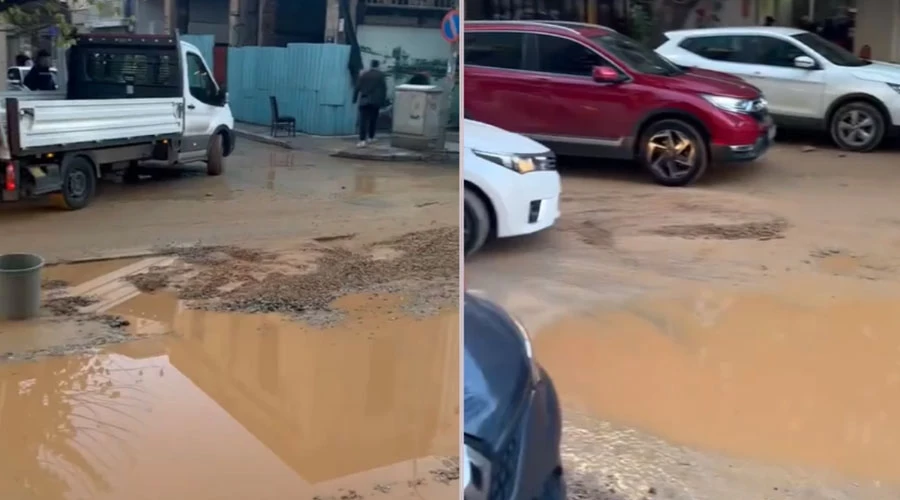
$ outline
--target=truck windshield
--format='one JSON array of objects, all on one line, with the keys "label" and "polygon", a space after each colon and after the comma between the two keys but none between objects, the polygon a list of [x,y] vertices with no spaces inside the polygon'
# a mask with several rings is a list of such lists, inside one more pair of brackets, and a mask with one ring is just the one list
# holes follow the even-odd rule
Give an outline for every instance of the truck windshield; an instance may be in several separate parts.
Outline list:
[{"label": "truck windshield", "polygon": [[806,32],[792,36],[793,38],[805,45],[833,64],[840,66],[849,67],[865,66],[872,63],[857,56],[851,52],[813,33]]},{"label": "truck windshield", "polygon": [[603,35],[591,37],[591,40],[610,54],[629,66],[633,70],[641,73],[666,76],[672,76],[683,74],[684,70],[636,41],[615,31]]}]

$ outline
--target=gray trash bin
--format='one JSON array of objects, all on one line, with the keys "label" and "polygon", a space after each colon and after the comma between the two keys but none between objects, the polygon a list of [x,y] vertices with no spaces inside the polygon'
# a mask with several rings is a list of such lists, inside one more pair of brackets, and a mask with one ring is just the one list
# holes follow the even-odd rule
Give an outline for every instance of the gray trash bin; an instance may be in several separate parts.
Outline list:
[{"label": "gray trash bin", "polygon": [[23,320],[38,316],[41,303],[41,270],[44,265],[44,260],[40,256],[32,254],[6,254],[0,256],[0,319],[11,320]]}]

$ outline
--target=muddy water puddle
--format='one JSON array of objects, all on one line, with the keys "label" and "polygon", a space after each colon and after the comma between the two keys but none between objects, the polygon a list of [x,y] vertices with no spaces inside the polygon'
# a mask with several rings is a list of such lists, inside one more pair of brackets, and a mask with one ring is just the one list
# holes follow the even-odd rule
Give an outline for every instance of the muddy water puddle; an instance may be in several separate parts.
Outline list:
[{"label": "muddy water puddle", "polygon": [[42,281],[46,284],[50,284],[52,288],[66,286],[78,286],[136,263],[142,259],[136,258],[131,259],[116,259],[87,262],[75,264],[67,264],[48,266],[43,269],[42,274]]},{"label": "muddy water puddle", "polygon": [[900,477],[900,428],[895,424],[900,414],[900,294],[841,295],[827,288],[783,287],[781,293],[736,293],[734,289],[684,293],[680,298],[644,298],[622,307],[565,319],[539,332],[535,341],[537,355],[556,382],[566,406],[621,424],[651,432],[674,442],[784,465],[798,465],[824,469],[859,478],[890,481]]},{"label": "muddy water puddle", "polygon": [[0,498],[70,499],[171,498],[211,499],[368,498],[459,498],[455,458],[458,448],[458,316],[456,310],[420,319],[384,313],[399,306],[400,299],[392,295],[353,295],[335,302],[347,318],[332,328],[317,329],[277,316],[194,311],[167,294],[141,294],[114,306],[109,312],[129,317],[132,330],[167,327],[175,334],[110,347],[95,355],[52,357],[37,362],[0,364]]}]

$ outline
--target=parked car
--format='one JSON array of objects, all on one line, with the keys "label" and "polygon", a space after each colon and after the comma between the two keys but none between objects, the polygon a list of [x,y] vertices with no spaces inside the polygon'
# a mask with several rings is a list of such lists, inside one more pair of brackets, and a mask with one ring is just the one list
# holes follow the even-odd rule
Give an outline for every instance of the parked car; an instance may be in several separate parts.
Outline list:
[{"label": "parked car", "polygon": [[[10,66],[7,71],[7,90],[14,91],[25,91],[29,90],[24,84],[24,79],[30,71],[32,67],[28,66]],[[53,76],[54,82],[58,81],[58,69],[50,67],[50,71]]]},{"label": "parked car", "polygon": [[598,25],[547,21],[474,21],[465,23],[465,106],[470,117],[532,138],[548,145],[558,154],[638,160],[663,186],[682,186],[699,179],[712,162],[748,161],[764,155],[775,133],[765,100],[758,89],[735,78],[711,72],[699,74],[685,70],[618,32]]},{"label": "parked car", "polygon": [[68,82],[60,90],[9,92],[0,106],[0,159],[4,168],[0,202],[11,202],[48,195],[62,208],[74,210],[87,206],[95,195],[98,181],[105,174],[122,171],[127,175],[137,169],[139,160],[157,160],[165,167],[204,161],[208,175],[221,175],[235,144],[234,121],[225,90],[216,83],[197,46],[179,40],[177,35],[90,34],[78,36],[66,55]]},{"label": "parked car", "polygon": [[865,60],[811,32],[785,27],[734,27],[675,31],[665,33],[667,39],[656,51],[679,65],[724,72],[739,76],[762,90],[768,100],[770,112],[779,127],[827,131],[840,148],[850,151],[870,151],[879,146],[885,136],[900,125],[900,66]]},{"label": "parked car", "polygon": [[528,334],[523,326],[497,305],[467,292],[464,304],[464,442],[463,471],[465,500],[498,500],[519,499],[542,500],[566,500],[566,489],[560,453],[561,433],[561,417],[557,394],[551,379],[535,359]]},{"label": "parked car", "polygon": [[552,226],[559,216],[560,177],[555,168],[555,155],[545,146],[520,135],[511,133],[490,125],[466,119],[463,128],[464,224],[464,250],[466,255],[472,254],[493,238],[502,238],[534,233]]}]

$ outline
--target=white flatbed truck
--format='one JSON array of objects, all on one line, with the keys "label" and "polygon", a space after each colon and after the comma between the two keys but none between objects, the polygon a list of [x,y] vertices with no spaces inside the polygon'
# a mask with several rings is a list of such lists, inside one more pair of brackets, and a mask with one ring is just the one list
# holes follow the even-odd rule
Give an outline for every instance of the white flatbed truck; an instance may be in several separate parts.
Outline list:
[{"label": "white flatbed truck", "polygon": [[126,176],[137,171],[139,161],[152,160],[162,167],[205,161],[208,175],[222,175],[226,157],[233,152],[235,143],[234,122],[224,88],[218,85],[198,48],[173,36],[133,35],[92,35],[80,35],[67,53],[67,82],[63,89],[52,91],[13,91],[0,93],[0,165],[3,169],[0,201],[9,202],[49,195],[64,209],[75,210],[87,206],[95,194],[98,180],[108,173],[124,172]]}]

